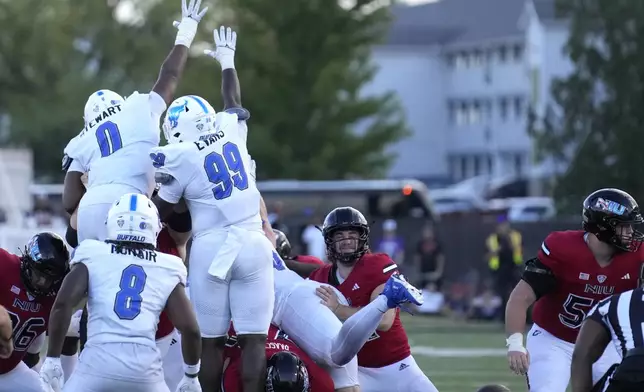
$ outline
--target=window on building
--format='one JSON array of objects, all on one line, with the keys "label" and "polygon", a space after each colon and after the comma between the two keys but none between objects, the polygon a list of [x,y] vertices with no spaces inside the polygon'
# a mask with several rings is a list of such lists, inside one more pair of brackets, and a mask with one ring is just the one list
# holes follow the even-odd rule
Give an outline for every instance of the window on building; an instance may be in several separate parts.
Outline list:
[{"label": "window on building", "polygon": [[472,124],[477,124],[481,123],[482,117],[482,110],[481,105],[479,101],[475,101],[469,105],[469,123]]},{"label": "window on building", "polygon": [[515,153],[513,159],[514,157],[514,172],[516,176],[521,176],[523,172],[523,168],[524,164],[523,154],[519,153]]},{"label": "window on building", "polygon": [[472,53],[471,58],[471,65],[474,67],[481,67],[484,63],[484,61],[483,52],[479,50],[476,50]]},{"label": "window on building", "polygon": [[476,156],[473,156],[473,172],[474,176],[477,176],[483,174],[481,173],[482,169],[482,156],[478,155],[474,155]]},{"label": "window on building", "polygon": [[468,177],[468,167],[467,169],[468,163],[467,156],[463,156],[465,155],[459,157],[460,173],[459,172],[460,177],[458,178],[463,179],[469,178]]},{"label": "window on building", "polygon": [[469,116],[467,103],[463,102],[462,102],[458,104],[457,103],[456,112],[456,121],[457,125],[464,125],[468,123],[468,116]]},{"label": "window on building", "polygon": [[508,99],[506,98],[501,98],[499,102],[499,114],[501,119],[505,121],[507,119],[508,115]]},{"label": "window on building", "polygon": [[501,46],[498,49],[499,62],[504,63],[507,61],[508,54],[508,50],[506,46]]},{"label": "window on building", "polygon": [[523,56],[524,48],[521,44],[517,44],[513,46],[513,59],[518,62],[522,61]]},{"label": "window on building", "polygon": [[493,166],[493,157],[491,154],[487,154],[486,158],[487,170],[487,174],[492,174],[494,169]]},{"label": "window on building", "polygon": [[470,58],[467,52],[461,52],[456,55],[455,64],[456,68],[460,69],[464,69],[469,67],[470,65]]},{"label": "window on building", "polygon": [[513,101],[514,107],[515,118],[520,119],[524,116],[524,101],[522,97],[515,97]]}]

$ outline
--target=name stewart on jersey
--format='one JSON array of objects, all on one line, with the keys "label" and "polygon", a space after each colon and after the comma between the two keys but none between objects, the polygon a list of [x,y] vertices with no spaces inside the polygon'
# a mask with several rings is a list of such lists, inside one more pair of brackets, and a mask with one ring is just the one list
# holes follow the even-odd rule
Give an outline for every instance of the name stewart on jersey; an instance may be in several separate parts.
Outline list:
[{"label": "name stewart on jersey", "polygon": [[111,253],[114,254],[135,256],[135,257],[149,261],[156,262],[157,255],[155,251],[151,250],[143,249],[136,249],[128,248],[116,245],[117,244],[111,244]]},{"label": "name stewart on jersey", "polygon": [[225,137],[225,133],[222,131],[216,131],[216,132],[208,134],[209,135],[202,136],[200,140],[194,142],[194,143],[197,147],[199,151],[203,150],[221,139]]},{"label": "name stewart on jersey", "polygon": [[96,126],[101,122],[106,119],[115,114],[121,112],[121,105],[117,105],[109,107],[92,120],[88,121],[86,128],[81,132],[81,136],[88,130]]}]

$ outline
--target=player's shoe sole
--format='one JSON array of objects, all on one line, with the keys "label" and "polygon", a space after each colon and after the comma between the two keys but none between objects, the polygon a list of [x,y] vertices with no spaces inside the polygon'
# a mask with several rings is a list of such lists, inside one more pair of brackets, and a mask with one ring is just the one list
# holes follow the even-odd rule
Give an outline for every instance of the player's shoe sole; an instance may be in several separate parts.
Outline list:
[{"label": "player's shoe sole", "polygon": [[387,298],[389,307],[391,308],[398,307],[406,303],[412,303],[417,305],[421,305],[424,303],[421,291],[416,288],[407,282],[401,274],[395,274],[397,275],[392,275],[386,283],[383,293]]}]

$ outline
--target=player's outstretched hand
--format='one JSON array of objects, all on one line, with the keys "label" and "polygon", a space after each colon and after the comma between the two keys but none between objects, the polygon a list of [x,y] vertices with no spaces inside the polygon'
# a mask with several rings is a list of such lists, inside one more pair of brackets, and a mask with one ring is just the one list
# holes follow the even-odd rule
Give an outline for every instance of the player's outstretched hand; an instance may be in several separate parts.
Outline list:
[{"label": "player's outstretched hand", "polygon": [[522,351],[508,351],[507,356],[510,369],[517,375],[526,375],[529,367],[529,353],[525,349]]},{"label": "player's outstretched hand", "polygon": [[321,303],[326,306],[335,313],[339,307],[340,304],[339,299],[336,293],[330,286],[326,285],[322,285],[316,289],[316,295],[321,298]]},{"label": "player's outstretched hand", "polygon": [[229,27],[221,26],[220,28],[213,31],[215,46],[215,50],[204,50],[204,54],[213,58],[219,62],[223,69],[234,68],[234,60],[236,48],[237,33]]},{"label": "player's outstretched hand", "polygon": [[197,377],[188,377],[184,375],[177,387],[176,392],[202,392],[202,389]]},{"label": "player's outstretched hand", "polygon": [[50,386],[55,392],[61,392],[64,382],[64,375],[61,363],[60,358],[47,357],[43,363],[40,372],[40,376],[41,382],[45,384]]},{"label": "player's outstretched hand", "polygon": [[187,0],[182,0],[182,17],[181,21],[174,21],[173,24],[178,30],[175,45],[183,45],[189,48],[197,32],[197,28],[198,24],[209,8],[207,7],[200,10],[202,0],[189,0],[189,4],[185,4]]}]

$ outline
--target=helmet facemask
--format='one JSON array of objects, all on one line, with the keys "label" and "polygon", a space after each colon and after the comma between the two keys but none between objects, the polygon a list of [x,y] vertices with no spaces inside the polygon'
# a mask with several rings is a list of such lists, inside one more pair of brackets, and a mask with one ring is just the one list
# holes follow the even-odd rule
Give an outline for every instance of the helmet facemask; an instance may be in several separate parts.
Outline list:
[{"label": "helmet facemask", "polygon": [[368,230],[361,225],[348,225],[338,227],[325,234],[325,241],[327,248],[327,256],[330,261],[340,263],[346,265],[352,265],[369,250],[368,239]]}]

